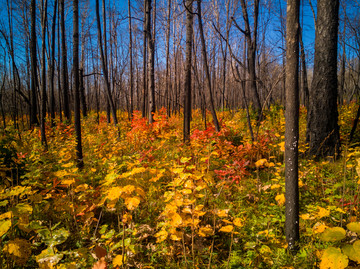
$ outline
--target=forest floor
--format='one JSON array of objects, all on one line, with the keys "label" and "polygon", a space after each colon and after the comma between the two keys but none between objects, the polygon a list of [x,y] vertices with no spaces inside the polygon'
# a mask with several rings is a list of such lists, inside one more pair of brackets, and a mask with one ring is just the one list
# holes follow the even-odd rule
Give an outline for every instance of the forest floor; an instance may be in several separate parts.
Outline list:
[{"label": "forest floor", "polygon": [[341,127],[342,153],[340,160],[310,160],[305,155],[306,110],[301,108],[300,128],[301,132],[299,180],[300,198],[300,250],[294,255],[288,252],[284,232],[285,212],[284,153],[284,113],[280,107],[274,106],[265,112],[265,119],[256,130],[257,142],[251,142],[247,126],[245,112],[217,112],[222,128],[220,133],[215,133],[209,113],[206,130],[200,111],[193,111],[191,142],[187,144],[182,143],[182,114],[167,118],[164,109],[156,113],[154,125],[148,125],[137,111],[131,123],[123,112],[118,127],[108,124],[104,115],[100,115],[99,124],[95,112],[82,121],[82,138],[85,167],[78,170],[75,161],[75,132],[72,124],[57,123],[54,128],[47,127],[48,151],[44,151],[40,141],[40,129],[18,132],[9,127],[0,136],[0,258],[0,268],[318,268],[360,268],[360,217],[359,213],[360,193],[360,131],[351,146],[346,144],[358,106],[353,103],[341,107],[339,121]]}]

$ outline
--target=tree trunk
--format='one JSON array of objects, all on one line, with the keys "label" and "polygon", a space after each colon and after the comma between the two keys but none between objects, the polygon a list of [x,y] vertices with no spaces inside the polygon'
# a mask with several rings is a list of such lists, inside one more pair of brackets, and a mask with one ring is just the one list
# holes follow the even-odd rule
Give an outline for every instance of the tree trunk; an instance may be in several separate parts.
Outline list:
[{"label": "tree trunk", "polygon": [[75,130],[76,134],[76,157],[77,167],[82,168],[84,164],[83,162],[82,143],[81,135],[80,102],[80,85],[79,80],[80,76],[79,71],[79,5],[78,0],[73,0],[73,63],[74,85],[74,105]]},{"label": "tree trunk", "polygon": [[306,59],[304,46],[302,36],[302,29],[300,29],[300,38],[299,36],[301,50],[300,54],[302,70],[302,82],[301,80],[303,94],[304,96],[304,104],[306,108],[308,108],[309,102],[309,92],[307,76]]},{"label": "tree trunk", "polygon": [[184,142],[188,142],[190,139],[190,133],[191,111],[191,107],[192,109],[191,102],[191,70],[192,58],[193,36],[193,0],[186,0],[185,6],[186,10],[186,37],[185,72],[184,93],[185,91],[184,98],[184,115],[183,132],[183,136]]},{"label": "tree trunk", "polygon": [[50,89],[50,108],[51,126],[53,127],[55,124],[55,98],[54,85],[55,57],[55,48],[56,18],[58,1],[56,0],[55,1],[54,6],[52,26],[51,37],[51,55],[49,67],[50,71],[49,77]]},{"label": "tree trunk", "polygon": [[64,0],[59,0],[59,12],[61,16],[60,22],[61,34],[61,47],[62,61],[61,59],[62,67],[61,69],[62,85],[63,101],[64,115],[67,121],[71,123],[71,116],[69,100],[69,80],[67,62],[66,36],[65,31],[65,23]]},{"label": "tree trunk", "polygon": [[[96,0],[96,10],[97,28],[99,44],[100,49],[101,61],[105,83],[105,88],[110,107],[114,122],[115,127],[116,126],[118,122],[117,121],[116,111],[112,97],[109,80],[108,71],[108,67],[106,63],[106,58],[104,53],[104,49],[102,44],[101,27],[99,9],[99,0]],[[104,16],[103,20],[107,19]],[[106,40],[103,41],[106,42]]]},{"label": "tree trunk", "polygon": [[318,10],[316,26],[315,48],[314,69],[313,79],[310,92],[307,129],[307,140],[309,143],[309,154],[316,157],[335,156],[339,154],[340,142],[338,121],[337,98],[337,48],[338,22],[339,0],[330,1],[324,0],[318,0]]},{"label": "tree trunk", "polygon": [[42,144],[45,148],[47,151],[47,143],[45,131],[46,109],[47,96],[46,95],[46,64],[45,54],[46,50],[45,37],[46,33],[47,15],[47,0],[42,0],[42,12],[41,19],[42,35],[42,39],[41,66],[42,64],[41,71],[41,81],[42,79],[41,88],[41,118],[40,122],[41,128],[41,142]]},{"label": "tree trunk", "polygon": [[132,1],[128,0],[128,7],[129,25],[129,56],[130,72],[129,70],[130,76],[129,86],[130,90],[130,101],[129,118],[131,119],[133,115],[133,102],[134,104],[133,95],[133,60],[132,43],[133,45],[132,36],[132,28],[131,9],[131,2]]},{"label": "tree trunk", "polygon": [[155,55],[154,39],[152,35],[151,16],[152,2],[151,0],[147,0],[146,11],[146,31],[148,43],[148,58],[149,56],[148,63],[149,84],[148,89],[149,104],[148,111],[148,121],[150,124],[154,121],[153,117],[153,113],[155,113],[155,88],[154,67],[154,53]]},{"label": "tree trunk", "polygon": [[147,66],[147,43],[148,39],[147,30],[147,25],[149,24],[148,11],[148,0],[144,0],[144,23],[143,27],[144,32],[143,39],[143,98],[142,113],[142,117],[146,117],[146,109],[148,86]]},{"label": "tree trunk", "polygon": [[299,238],[299,201],[298,178],[298,153],[299,131],[299,91],[298,76],[299,54],[299,1],[295,0],[288,0],[287,4],[286,35],[287,46],[286,49],[286,103],[285,118],[286,122],[285,131],[285,187],[286,191],[285,198],[286,207],[285,211],[285,233],[288,244],[288,249],[291,251],[296,251]]},{"label": "tree trunk", "polygon": [[37,84],[36,79],[37,81],[37,59],[36,52],[37,54],[36,47],[36,0],[31,0],[30,14],[31,18],[31,30],[30,43],[31,65],[31,106],[30,125],[32,126],[37,125],[39,124],[37,116],[37,89],[36,91]]},{"label": "tree trunk", "polygon": [[218,133],[220,130],[220,125],[218,121],[215,109],[213,97],[211,80],[207,57],[206,47],[204,35],[203,30],[201,8],[201,0],[197,0],[198,10],[198,14],[197,12],[198,18],[199,26],[202,49],[203,61],[205,72],[207,83],[209,101],[210,109],[213,119],[213,121],[215,128],[215,129]]}]

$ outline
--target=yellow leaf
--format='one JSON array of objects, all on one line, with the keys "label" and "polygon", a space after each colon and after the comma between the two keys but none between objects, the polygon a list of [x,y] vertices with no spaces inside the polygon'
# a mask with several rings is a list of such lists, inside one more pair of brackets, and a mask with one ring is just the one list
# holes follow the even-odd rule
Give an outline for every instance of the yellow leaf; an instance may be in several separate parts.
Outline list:
[{"label": "yellow leaf", "polygon": [[206,237],[212,235],[214,231],[213,232],[213,228],[209,225],[208,225],[204,227],[201,227],[198,232],[199,236],[204,237]]},{"label": "yellow leaf", "polygon": [[318,211],[317,216],[320,218],[326,217],[330,215],[330,210],[320,207],[318,207]]},{"label": "yellow leaf", "polygon": [[304,220],[314,219],[314,217],[310,217],[312,216],[308,213],[300,215],[300,218]]},{"label": "yellow leaf", "polygon": [[319,223],[316,223],[313,227],[314,234],[315,233],[320,233],[324,232],[324,231],[327,227],[325,224],[321,223],[317,222]]},{"label": "yellow leaf", "polygon": [[341,250],[339,248],[329,247],[324,252],[321,258],[320,269],[343,269],[347,267],[348,265],[348,259],[346,255],[342,254]]},{"label": "yellow leaf", "polygon": [[64,164],[63,163],[62,167],[67,168],[68,168],[74,165],[71,161],[70,163]]},{"label": "yellow leaf", "polygon": [[243,225],[243,224],[240,218],[237,218],[233,220],[233,222],[235,226],[242,227]]},{"label": "yellow leaf", "polygon": [[108,190],[106,198],[107,198],[111,200],[115,200],[119,198],[122,193],[122,188],[120,187],[113,187]]},{"label": "yellow leaf", "polygon": [[277,145],[280,146],[280,149],[283,153],[285,150],[285,142],[282,142]]},{"label": "yellow leaf", "polygon": [[229,209],[222,210],[218,209],[216,214],[220,217],[223,217],[221,218],[226,217],[228,216],[228,213]]},{"label": "yellow leaf", "polygon": [[169,216],[171,220],[170,221],[171,226],[176,227],[180,226],[182,223],[182,219],[180,215],[178,213],[174,212],[170,212],[168,216]]},{"label": "yellow leaf", "polygon": [[71,185],[75,183],[75,179],[63,179],[65,180],[61,180],[61,184],[64,185],[70,186]]},{"label": "yellow leaf", "polygon": [[232,232],[234,227],[231,225],[226,225],[228,226],[223,226],[219,231],[223,232],[227,232],[228,233]]},{"label": "yellow leaf", "polygon": [[271,190],[276,189],[281,187],[281,185],[279,184],[275,184],[271,186]]},{"label": "yellow leaf", "polygon": [[285,203],[285,198],[284,194],[280,194],[276,196],[275,199],[277,202],[279,206],[283,206]]},{"label": "yellow leaf", "polygon": [[12,215],[12,211],[9,211],[0,215],[0,221],[6,219],[10,219],[11,218],[13,214]]},{"label": "yellow leaf", "polygon": [[113,260],[113,266],[122,266],[123,262],[123,256],[121,255],[117,255]]},{"label": "yellow leaf", "polygon": [[12,256],[17,264],[21,264],[21,265],[26,263],[31,254],[31,245],[27,240],[18,238],[10,241],[5,245],[3,250]]},{"label": "yellow leaf", "polygon": [[190,161],[191,159],[191,157],[182,157],[180,160],[181,163],[186,163]]},{"label": "yellow leaf", "polygon": [[266,165],[267,163],[267,159],[262,159],[258,160],[255,164],[256,167],[260,167]]},{"label": "yellow leaf", "polygon": [[194,187],[193,181],[191,180],[187,180],[184,185],[185,188],[189,189],[193,189]]},{"label": "yellow leaf", "polygon": [[125,200],[125,204],[128,210],[133,210],[137,208],[140,202],[140,199],[137,197],[134,197],[130,198],[126,198]]},{"label": "yellow leaf", "polygon": [[93,172],[94,172],[98,171],[94,168],[89,169]]},{"label": "yellow leaf", "polygon": [[168,232],[167,231],[162,229],[163,230],[160,230],[157,234],[156,232],[155,237],[157,237],[157,241],[155,242],[159,243],[165,240],[166,240],[167,236],[168,236]]}]

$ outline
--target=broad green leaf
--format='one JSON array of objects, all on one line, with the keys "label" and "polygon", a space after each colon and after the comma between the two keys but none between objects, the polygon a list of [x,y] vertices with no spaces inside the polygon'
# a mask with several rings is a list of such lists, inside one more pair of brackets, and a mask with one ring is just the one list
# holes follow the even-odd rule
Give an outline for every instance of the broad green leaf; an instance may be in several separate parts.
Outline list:
[{"label": "broad green leaf", "polygon": [[320,269],[343,269],[347,267],[348,265],[348,259],[346,255],[342,254],[340,249],[339,248],[329,247],[324,252],[322,256],[320,265]]},{"label": "broad green leaf", "polygon": [[44,263],[50,268],[54,268],[52,267],[57,264],[63,257],[63,254],[55,254],[54,249],[51,247],[46,248],[48,249],[43,250],[40,254],[36,256],[36,260],[39,264]]},{"label": "broad green leaf", "polygon": [[359,263],[360,263],[360,240],[358,240],[352,245],[350,245],[348,244],[342,247],[342,249],[343,253],[349,257],[349,259],[350,259]]},{"label": "broad green leaf", "polygon": [[360,234],[360,222],[352,222],[346,225],[348,226],[346,226],[350,231],[355,232],[359,234]]},{"label": "broad green leaf", "polygon": [[320,239],[326,242],[334,242],[339,241],[345,238],[346,232],[343,228],[339,227],[335,227],[333,228],[329,228],[324,231],[320,236]]},{"label": "broad green leaf", "polygon": [[0,237],[2,236],[10,229],[11,225],[11,220],[9,219],[7,220],[0,221]]}]

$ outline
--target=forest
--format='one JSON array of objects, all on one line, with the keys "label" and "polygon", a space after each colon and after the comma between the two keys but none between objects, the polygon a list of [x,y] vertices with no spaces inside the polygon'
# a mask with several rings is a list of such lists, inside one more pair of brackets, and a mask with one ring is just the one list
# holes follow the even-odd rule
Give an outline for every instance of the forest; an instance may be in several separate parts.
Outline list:
[{"label": "forest", "polygon": [[329,269],[360,268],[360,102],[360,2],[355,0],[33,0],[2,0],[0,8],[0,268],[89,268],[94,269],[117,268],[314,268]]}]

